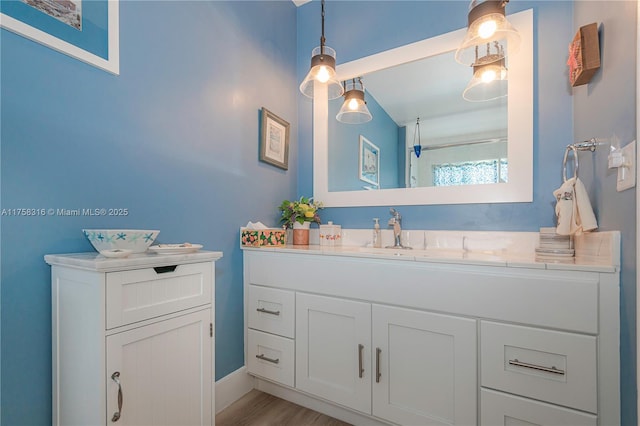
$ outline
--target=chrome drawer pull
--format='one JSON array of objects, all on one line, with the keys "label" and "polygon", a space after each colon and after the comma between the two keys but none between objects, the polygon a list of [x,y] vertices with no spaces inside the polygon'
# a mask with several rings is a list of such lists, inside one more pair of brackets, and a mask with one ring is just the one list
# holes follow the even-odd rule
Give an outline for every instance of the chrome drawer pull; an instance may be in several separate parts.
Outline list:
[{"label": "chrome drawer pull", "polygon": [[380,348],[376,348],[376,383],[379,383],[380,381],[381,376],[380,367],[380,360],[381,350]]},{"label": "chrome drawer pull", "polygon": [[561,375],[565,375],[565,371],[558,369],[554,366],[550,367],[552,368],[521,362],[517,359],[513,359],[515,360],[510,360],[507,362],[511,365],[542,371],[555,374]]},{"label": "chrome drawer pull", "polygon": [[359,374],[359,378],[363,378],[364,369],[363,364],[363,353],[364,347],[362,344],[358,344],[358,348]]},{"label": "chrome drawer pull", "polygon": [[256,358],[269,362],[275,364],[279,364],[280,361],[279,358],[275,359],[269,358],[264,355],[265,354],[259,354],[261,355],[256,355]]},{"label": "chrome drawer pull", "polygon": [[268,310],[264,308],[257,308],[256,310],[259,312],[273,315],[278,316],[280,315],[280,311],[274,311]]},{"label": "chrome drawer pull", "polygon": [[122,410],[123,402],[123,396],[122,387],[119,378],[121,373],[117,371],[111,375],[111,379],[118,385],[118,394],[117,398],[118,402],[118,411],[115,412],[111,420],[112,422],[116,422],[120,419]]}]

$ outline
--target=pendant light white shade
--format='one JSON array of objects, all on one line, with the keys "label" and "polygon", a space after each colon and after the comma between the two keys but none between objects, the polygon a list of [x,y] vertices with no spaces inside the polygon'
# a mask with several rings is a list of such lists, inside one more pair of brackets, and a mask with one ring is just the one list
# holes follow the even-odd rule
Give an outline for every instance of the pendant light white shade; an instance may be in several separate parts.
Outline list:
[{"label": "pendant light white shade", "polygon": [[360,78],[345,82],[345,100],[340,110],[336,116],[336,119],[341,122],[349,124],[360,124],[365,123],[371,120],[372,116],[366,104],[364,97],[364,86]]},{"label": "pendant light white shade", "polygon": [[306,96],[313,98],[314,94],[314,82],[316,81],[327,85],[328,95],[329,100],[339,98],[344,92],[343,87],[340,82],[336,77],[335,65],[336,61],[336,54],[335,50],[327,46],[318,46],[312,52],[312,56],[310,70],[300,86],[300,91]]},{"label": "pendant light white shade", "polygon": [[325,0],[321,0],[321,15],[322,31],[320,41],[320,46],[313,49],[312,54],[310,70],[301,84],[299,88],[302,94],[311,98],[314,98],[315,83],[317,82],[327,86],[328,100],[335,99],[341,96],[344,92],[343,86],[336,77],[335,64],[336,66],[336,54],[335,50],[325,45],[324,25],[325,13]]},{"label": "pendant light white shade", "polygon": [[464,99],[471,102],[477,102],[493,100],[507,96],[508,84],[508,71],[504,64],[504,57],[503,59],[474,67],[474,73],[472,78],[463,93]]},{"label": "pendant light white shade", "polygon": [[497,42],[502,46],[502,55],[499,59],[516,52],[520,45],[520,35],[517,31],[506,18],[505,13],[505,7],[508,0],[473,0],[470,5],[470,10],[468,16],[468,29],[465,38],[457,50],[455,56],[456,61],[464,65],[472,66],[476,64],[476,47]]}]

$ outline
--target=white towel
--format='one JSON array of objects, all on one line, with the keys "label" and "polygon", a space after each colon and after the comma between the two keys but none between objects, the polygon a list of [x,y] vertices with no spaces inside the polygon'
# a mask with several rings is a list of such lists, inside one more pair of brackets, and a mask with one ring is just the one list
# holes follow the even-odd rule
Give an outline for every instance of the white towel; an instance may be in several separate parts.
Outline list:
[{"label": "white towel", "polygon": [[577,178],[574,186],[575,192],[575,197],[579,219],[580,228],[578,233],[590,231],[598,228],[597,220],[593,211],[591,203],[584,184]]},{"label": "white towel", "polygon": [[597,222],[591,206],[589,198],[583,183],[578,178],[572,178],[564,182],[562,186],[552,193],[557,201],[555,210],[557,217],[557,226],[556,233],[559,235],[579,235],[583,232],[589,231],[597,228]]}]

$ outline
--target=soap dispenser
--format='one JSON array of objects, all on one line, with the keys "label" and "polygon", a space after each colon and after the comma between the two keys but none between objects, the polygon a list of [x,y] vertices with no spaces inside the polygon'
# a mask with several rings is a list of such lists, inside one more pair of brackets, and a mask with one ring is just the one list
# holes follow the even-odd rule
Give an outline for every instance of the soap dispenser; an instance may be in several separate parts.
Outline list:
[{"label": "soap dispenser", "polygon": [[379,223],[379,218],[373,218],[374,222],[373,235],[372,244],[374,248],[381,248],[382,246],[382,242],[381,231]]}]

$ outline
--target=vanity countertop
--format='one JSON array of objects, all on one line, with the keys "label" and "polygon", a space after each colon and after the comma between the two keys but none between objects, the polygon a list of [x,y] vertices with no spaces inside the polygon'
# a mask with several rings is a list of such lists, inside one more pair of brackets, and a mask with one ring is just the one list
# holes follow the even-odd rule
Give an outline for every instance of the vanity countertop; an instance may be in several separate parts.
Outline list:
[{"label": "vanity countertop", "polygon": [[[340,256],[418,262],[511,267],[512,268],[526,268],[615,273],[620,271],[620,232],[616,231],[587,233],[575,238],[575,257],[549,258],[536,257],[535,250],[538,237],[538,233],[512,232],[480,233],[453,231],[410,231],[415,233],[424,232],[431,247],[425,249],[415,245],[411,250],[384,248],[373,248],[355,239],[346,244],[345,236],[354,234],[353,230],[347,232],[343,231],[343,245],[334,247],[312,244],[305,246],[288,245],[277,247],[243,247],[244,250],[257,250],[284,253],[309,254],[325,256]],[[465,239],[482,242],[484,246],[477,245],[473,249],[451,248],[453,239]],[[439,243],[442,247],[433,247]]]},{"label": "vanity countertop", "polygon": [[255,250],[288,253],[367,258],[434,263],[442,263],[509,267],[564,270],[572,270],[613,273],[618,271],[618,267],[601,257],[585,255],[560,259],[537,259],[534,253],[529,255],[504,252],[500,253],[478,252],[441,249],[413,250],[387,249],[380,249],[365,247],[344,246],[338,247],[322,247],[318,245],[298,246],[288,245],[279,247],[243,247],[244,250]]}]

